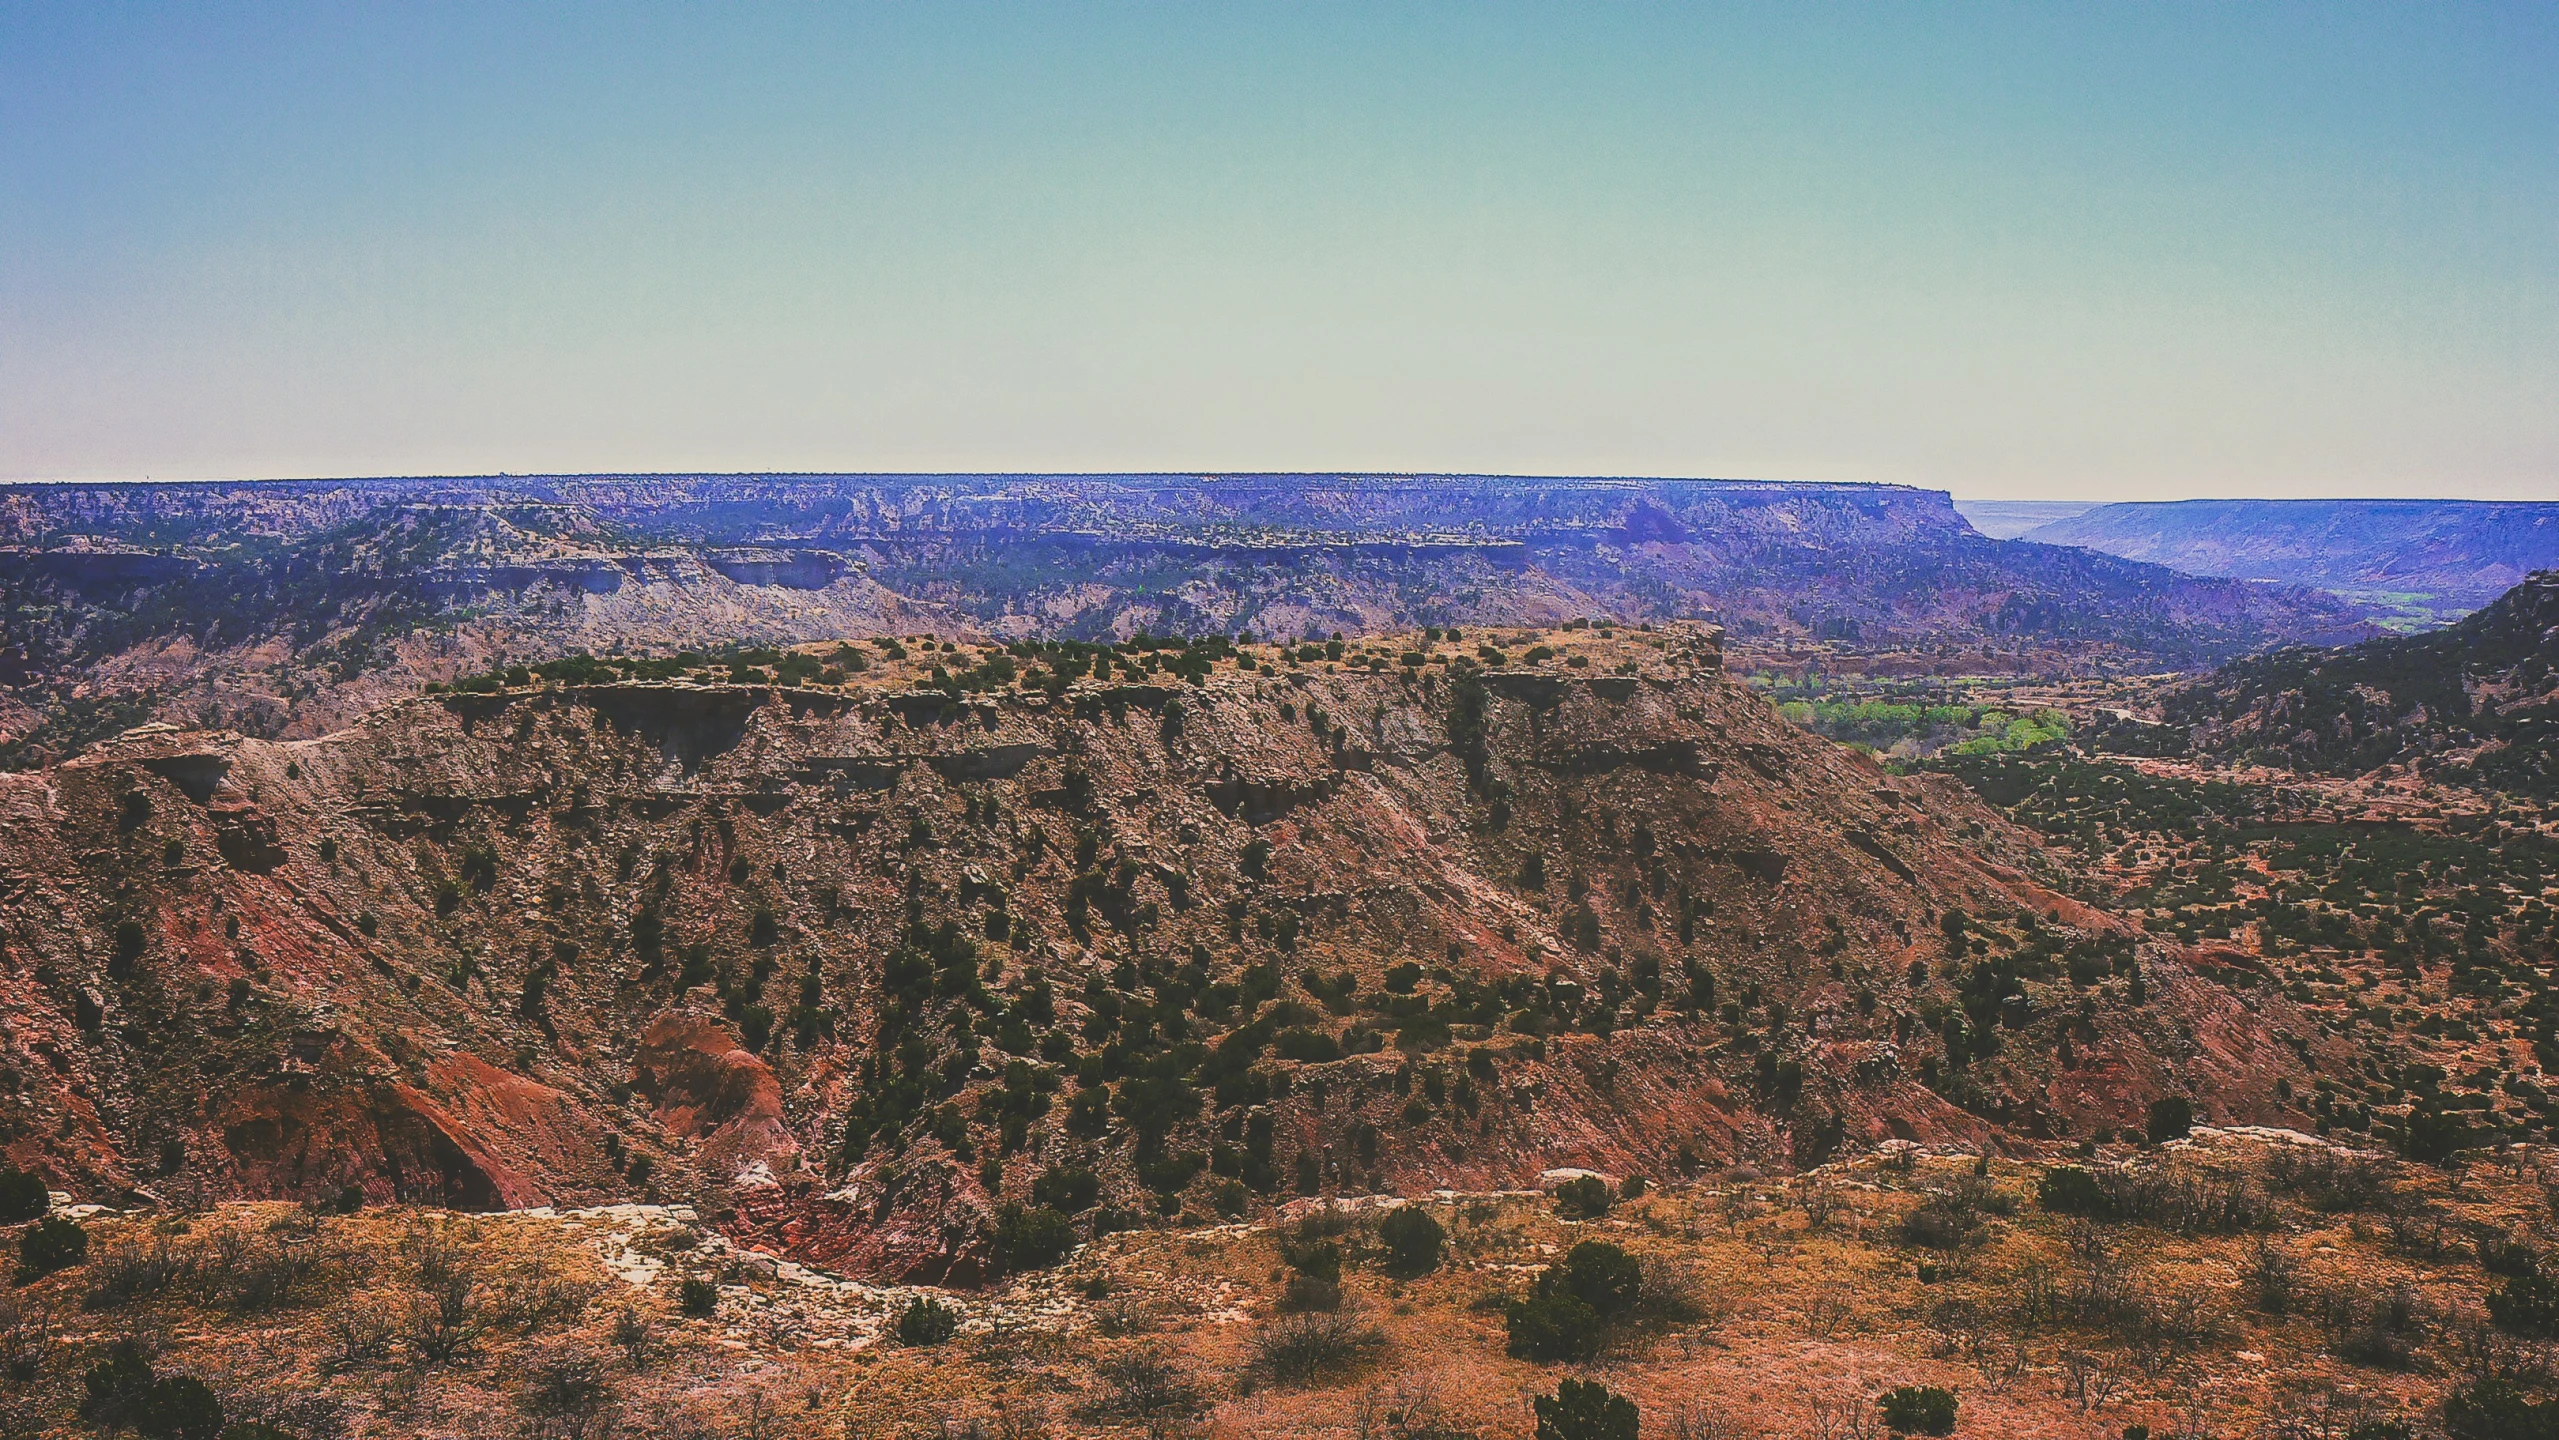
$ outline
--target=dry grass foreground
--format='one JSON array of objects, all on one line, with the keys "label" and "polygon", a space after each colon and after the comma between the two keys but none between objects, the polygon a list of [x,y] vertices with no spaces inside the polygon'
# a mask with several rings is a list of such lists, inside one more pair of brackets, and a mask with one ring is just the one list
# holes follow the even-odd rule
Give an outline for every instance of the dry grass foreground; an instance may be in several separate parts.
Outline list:
[{"label": "dry grass foreground", "polygon": [[[1008,1440],[1110,1435],[1441,1440],[1530,1434],[1530,1398],[1581,1375],[1635,1400],[1646,1440],[1879,1435],[1878,1394],[1914,1383],[1953,1391],[1964,1436],[2200,1437],[2430,1434],[2446,1390],[2488,1371],[2546,1379],[2546,1352],[2491,1325],[2484,1296],[2532,1268],[2555,1234],[2549,1180],[2522,1155],[2448,1174],[2270,1132],[2200,1131],[2191,1142],[2081,1156],[2116,1213],[2102,1220],[2054,1213],[2037,1198],[2046,1168],[1901,1148],[1780,1181],[1744,1172],[1618,1202],[1602,1217],[1570,1221],[1546,1195],[1448,1196],[1423,1203],[1447,1234],[1436,1269],[1398,1279],[1377,1230],[1394,1201],[1342,1208],[1305,1201],[1285,1224],[1116,1234],[998,1292],[940,1292],[853,1284],[731,1247],[680,1210],[637,1206],[480,1216],[388,1209],[338,1216],[269,1203],[176,1217],[77,1211],[91,1243],[84,1263],[20,1282],[0,1303],[0,1435],[84,1437],[113,1429],[116,1401],[83,1381],[117,1358],[205,1381],[229,1415],[295,1438],[705,1436]],[[1578,1244],[1598,1240],[1625,1250],[1642,1278],[1640,1296],[1579,1363],[1545,1364],[1506,1355],[1505,1309]]]}]

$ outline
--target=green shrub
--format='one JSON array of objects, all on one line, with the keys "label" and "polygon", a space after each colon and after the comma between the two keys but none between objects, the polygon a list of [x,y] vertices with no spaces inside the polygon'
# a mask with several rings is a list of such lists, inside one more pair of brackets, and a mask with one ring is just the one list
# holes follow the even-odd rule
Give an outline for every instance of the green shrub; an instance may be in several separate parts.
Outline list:
[{"label": "green shrub", "polygon": [[13,1224],[40,1218],[50,1210],[50,1198],[48,1188],[42,1179],[0,1162],[0,1223]]},{"label": "green shrub", "polygon": [[1947,1435],[1954,1429],[1958,1406],[1957,1397],[1948,1390],[1931,1386],[1900,1386],[1886,1393],[1879,1402],[1883,1420],[1889,1430],[1902,1434]]},{"label": "green shrub", "polygon": [[1637,1440],[1640,1424],[1639,1410],[1630,1399],[1612,1393],[1602,1383],[1567,1379],[1561,1382],[1555,1395],[1531,1397],[1537,1420],[1536,1440]]},{"label": "green shrub", "polygon": [[938,1345],[951,1339],[957,1331],[959,1316],[956,1310],[928,1297],[919,1296],[899,1315],[895,1333],[902,1344],[915,1347]]},{"label": "green shrub", "polygon": [[1510,1302],[1505,1314],[1510,1354],[1547,1362],[1591,1358],[1605,1342],[1609,1325],[1631,1314],[1642,1299],[1640,1265],[1620,1248],[1603,1242],[1582,1242],[1569,1251],[1563,1264],[1544,1269],[1530,1295]]},{"label": "green shrub", "polygon": [[2448,1394],[2443,1405],[2445,1428],[2453,1440],[2545,1440],[2559,1433],[2559,1401],[2533,1401],[2507,1378],[2489,1376]]},{"label": "green shrub", "polygon": [[42,1275],[82,1264],[87,1256],[88,1236],[78,1224],[66,1218],[49,1216],[29,1227],[21,1237],[22,1261],[27,1272],[34,1275]]},{"label": "green shrub", "polygon": [[716,1313],[719,1298],[717,1286],[706,1277],[687,1277],[678,1286],[678,1312],[690,1318],[708,1318]]},{"label": "green shrub", "polygon": [[2431,1106],[2412,1110],[2403,1132],[2401,1148],[2406,1157],[2420,1163],[2441,1166],[2470,1144],[2470,1127],[2461,1114]]},{"label": "green shrub", "polygon": [[1505,1314],[1509,1353],[1515,1357],[1550,1363],[1592,1358],[1605,1340],[1605,1330],[1594,1310],[1567,1291],[1541,1288],[1529,1296],[1510,1301]]},{"label": "green shrub", "polygon": [[1380,1224],[1379,1237],[1388,1252],[1388,1266],[1392,1272],[1408,1276],[1426,1274],[1436,1269],[1440,1263],[1446,1231],[1427,1211],[1415,1206],[1406,1206],[1389,1213]]},{"label": "green shrub", "polygon": [[2184,1097],[2168,1096],[2154,1101],[2149,1107],[2146,1123],[2146,1133],[2149,1143],[2156,1145],[2170,1140],[2185,1138],[2190,1134],[2193,1123],[2192,1103]]},{"label": "green shrub", "polygon": [[1100,1197],[1101,1185],[1099,1177],[1091,1170],[1068,1166],[1059,1166],[1046,1170],[1034,1179],[1031,1192],[1034,1203],[1067,1214],[1078,1213],[1091,1207]]},{"label": "green shrub", "polygon": [[2037,1185],[2037,1201],[2042,1208],[2052,1213],[2100,1217],[2110,1215],[2114,1205],[2097,1177],[2086,1170],[2075,1166],[2053,1166],[2043,1171]]},{"label": "green shrub", "polygon": [[149,1440],[217,1440],[222,1431],[225,1416],[219,1400],[205,1381],[189,1376],[174,1376],[157,1379],[139,1398],[132,1411],[133,1427]]},{"label": "green shrub", "polygon": [[1614,1203],[1614,1195],[1607,1182],[1596,1176],[1581,1176],[1564,1182],[1557,1187],[1555,1195],[1559,1213],[1567,1218],[1587,1220],[1600,1218],[1606,1215]]},{"label": "green shrub", "polygon": [[2486,1296],[2486,1306],[2497,1327],[2510,1333],[2530,1337],[2550,1337],[2559,1334],[2559,1283],[2536,1273],[2513,1278]]},{"label": "green shrub", "polygon": [[1586,1241],[1573,1246],[1559,1270],[1551,1267],[1541,1277],[1540,1284],[1558,1284],[1591,1308],[1603,1321],[1614,1320],[1632,1312],[1641,1299],[1641,1267],[1622,1249],[1606,1242]]},{"label": "green shrub", "polygon": [[1059,1210],[1045,1206],[1026,1207],[1008,1203],[999,1210],[993,1242],[995,1262],[999,1268],[1009,1271],[1036,1269],[1055,1264],[1072,1252],[1078,1240],[1072,1222]]}]

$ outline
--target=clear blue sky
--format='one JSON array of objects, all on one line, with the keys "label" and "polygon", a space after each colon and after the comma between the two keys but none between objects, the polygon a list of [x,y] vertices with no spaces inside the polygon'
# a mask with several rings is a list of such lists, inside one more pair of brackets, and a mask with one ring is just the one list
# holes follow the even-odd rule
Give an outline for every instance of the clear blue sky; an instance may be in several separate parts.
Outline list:
[{"label": "clear blue sky", "polygon": [[215,476],[640,469],[1439,469],[1893,480],[1983,497],[2378,494],[2559,495],[2559,5],[1489,5],[172,6],[0,4],[0,476]]}]

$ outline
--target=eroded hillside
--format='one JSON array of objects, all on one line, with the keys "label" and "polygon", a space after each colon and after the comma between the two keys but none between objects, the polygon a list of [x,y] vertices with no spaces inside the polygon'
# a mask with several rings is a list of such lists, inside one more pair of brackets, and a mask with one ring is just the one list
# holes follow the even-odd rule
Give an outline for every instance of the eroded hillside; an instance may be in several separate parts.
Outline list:
[{"label": "eroded hillside", "polygon": [[1161,642],[959,650],[884,639],[787,656],[773,672],[588,668],[588,684],[518,674],[387,706],[335,735],[289,743],[146,729],[39,772],[0,777],[0,915],[11,982],[0,1112],[10,1158],[80,1195],[368,1196],[477,1208],[682,1198],[744,1240],[860,1273],[963,1282],[1022,1261],[1024,1248],[1176,1214],[1257,1212],[1288,1195],[1508,1187],[1561,1165],[1669,1175],[1738,1160],[1781,1170],[1899,1137],[1993,1146],[2135,1126],[2152,1097],[2189,1094],[2208,1119],[2277,1120],[2277,1084],[2324,1041],[2277,997],[2233,997],[2153,942],[2045,886],[2035,843],[1947,779],[1890,777],[1866,757],[1801,733],[1724,675],[1711,628],[1477,633],[1298,647]]}]

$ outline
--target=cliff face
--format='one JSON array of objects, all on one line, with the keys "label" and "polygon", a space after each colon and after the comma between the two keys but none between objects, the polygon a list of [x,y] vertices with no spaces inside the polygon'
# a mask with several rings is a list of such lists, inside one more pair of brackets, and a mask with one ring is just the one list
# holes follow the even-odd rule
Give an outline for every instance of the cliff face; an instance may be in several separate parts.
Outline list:
[{"label": "cliff face", "polygon": [[0,1124],[10,1158],[87,1195],[152,1185],[271,1197],[363,1192],[478,1207],[688,1194],[780,1247],[886,1273],[966,1278],[997,1262],[986,1218],[1008,1199],[1089,1209],[1038,1179],[1088,1169],[1121,1216],[1259,1205],[1294,1192],[1523,1184],[1553,1165],[1656,1172],[1733,1160],[1780,1168],[1903,1135],[2018,1143],[2134,1122],[2154,1094],[2189,1093],[2216,1119],[2275,1119],[2274,1081],[2296,1065],[2279,999],[2255,1015],[2165,951],[2040,886],[2033,843],[1948,782],[1900,779],[1791,727],[1720,671],[1713,632],[1678,626],[1654,635],[1556,634],[1551,663],[1482,669],[1440,648],[1416,673],[1264,660],[1189,684],[1144,669],[1066,689],[961,695],[917,686],[925,662],[879,663],[846,688],[621,683],[409,699],[308,742],[146,729],[0,786],[0,962],[8,971]]}]

